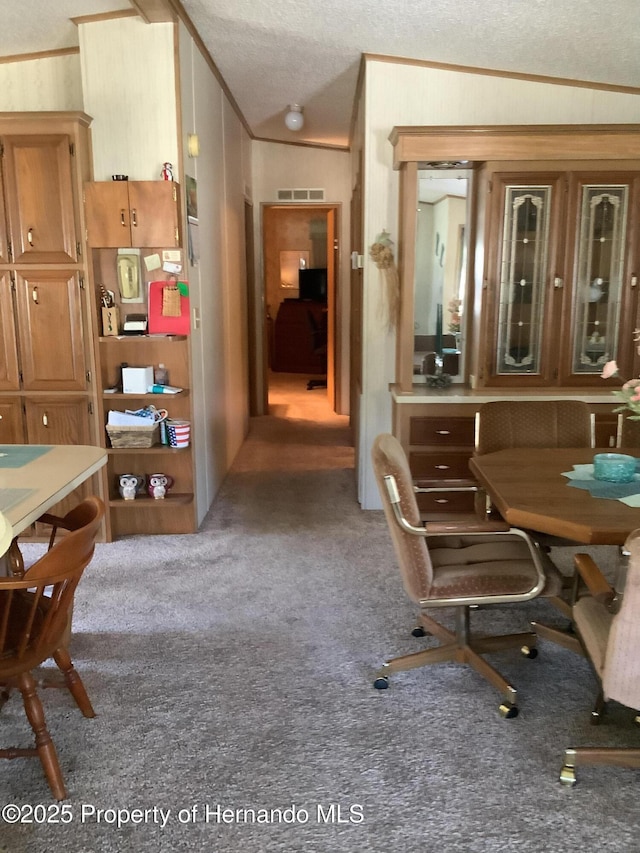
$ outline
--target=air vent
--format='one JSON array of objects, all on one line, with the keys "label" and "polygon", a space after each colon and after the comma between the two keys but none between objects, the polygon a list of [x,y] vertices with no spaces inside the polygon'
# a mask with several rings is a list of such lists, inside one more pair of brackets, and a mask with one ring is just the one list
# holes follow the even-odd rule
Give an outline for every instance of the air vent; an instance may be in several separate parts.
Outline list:
[{"label": "air vent", "polygon": [[277,200],[283,202],[324,202],[325,198],[325,193],[324,189],[293,188],[291,189],[277,189]]}]

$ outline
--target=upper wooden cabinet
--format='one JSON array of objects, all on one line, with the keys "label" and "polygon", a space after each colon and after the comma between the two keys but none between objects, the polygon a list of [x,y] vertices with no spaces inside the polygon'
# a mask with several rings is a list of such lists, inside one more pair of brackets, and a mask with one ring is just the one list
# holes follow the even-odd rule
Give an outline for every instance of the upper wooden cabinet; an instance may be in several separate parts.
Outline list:
[{"label": "upper wooden cabinet", "polygon": [[112,182],[86,182],[84,189],[85,210],[88,245],[92,247],[114,248],[135,247],[176,247],[180,245],[179,209],[178,201],[179,197],[178,186],[174,181],[112,181]]},{"label": "upper wooden cabinet", "polygon": [[11,390],[18,390],[20,386],[20,381],[15,329],[11,279],[9,272],[0,275],[0,390],[4,391]]},{"label": "upper wooden cabinet", "polygon": [[[2,153],[5,203],[9,235],[8,262],[19,263],[68,263],[77,261],[78,251],[72,185],[72,159],[76,153],[70,137],[65,134],[46,135],[21,135],[0,137],[0,149]],[[2,253],[2,241],[0,237],[0,254],[6,259],[6,250]]]},{"label": "upper wooden cabinet", "polygon": [[83,317],[80,288],[77,273],[70,270],[34,270],[17,275],[16,290],[18,338],[22,370],[22,388],[27,391],[42,390],[68,391],[85,389],[87,385],[83,335]]},{"label": "upper wooden cabinet", "polygon": [[632,330],[637,326],[638,259],[634,236],[640,199],[640,172],[588,172],[568,171],[560,173],[495,173],[491,174],[485,243],[486,253],[480,340],[484,342],[479,378],[484,386],[567,386],[602,385],[601,373],[604,364],[614,358],[627,376],[633,368]]}]

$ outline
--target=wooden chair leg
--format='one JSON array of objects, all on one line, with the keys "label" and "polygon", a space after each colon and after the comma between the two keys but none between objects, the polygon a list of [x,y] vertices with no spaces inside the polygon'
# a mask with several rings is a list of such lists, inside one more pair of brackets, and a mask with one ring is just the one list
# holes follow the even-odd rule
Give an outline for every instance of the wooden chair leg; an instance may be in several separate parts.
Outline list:
[{"label": "wooden chair leg", "polygon": [[36,690],[36,683],[30,672],[20,674],[18,684],[22,695],[27,718],[35,735],[36,750],[52,792],[55,798],[59,800],[65,799],[67,794],[55,747],[47,728],[42,704]]},{"label": "wooden chair leg", "polygon": [[66,648],[60,647],[53,655],[55,661],[58,667],[63,674],[66,685],[83,715],[88,718],[94,718],[96,715],[81,678],[75,669],[69,654]]}]

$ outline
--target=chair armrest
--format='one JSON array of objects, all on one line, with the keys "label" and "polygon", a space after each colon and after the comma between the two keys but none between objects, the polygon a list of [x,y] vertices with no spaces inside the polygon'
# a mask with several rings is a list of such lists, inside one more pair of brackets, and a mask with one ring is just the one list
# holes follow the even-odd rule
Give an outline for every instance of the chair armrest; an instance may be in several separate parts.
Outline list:
[{"label": "chair armrest", "polygon": [[616,595],[615,591],[610,585],[592,558],[586,554],[579,553],[574,556],[575,564],[580,576],[586,585],[593,598],[608,607],[613,601]]},{"label": "chair armrest", "polygon": [[490,534],[492,533],[509,532],[512,528],[508,523],[501,521],[487,521],[473,522],[461,521],[457,522],[425,522],[425,528],[428,536],[433,535],[443,535],[447,534],[464,535]]}]

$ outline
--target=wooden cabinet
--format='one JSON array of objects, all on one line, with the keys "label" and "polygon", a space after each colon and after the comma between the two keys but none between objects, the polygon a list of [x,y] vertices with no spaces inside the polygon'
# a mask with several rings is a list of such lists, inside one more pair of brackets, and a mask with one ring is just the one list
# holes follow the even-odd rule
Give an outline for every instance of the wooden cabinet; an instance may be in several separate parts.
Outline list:
[{"label": "wooden cabinet", "polygon": [[22,400],[20,397],[2,396],[0,399],[0,444],[7,444],[24,443],[24,439],[25,435],[23,421]]},{"label": "wooden cabinet", "polygon": [[[0,439],[3,443],[61,444],[89,444],[97,442],[97,395],[93,375],[93,315],[84,286],[87,277],[87,252],[83,251],[84,232],[80,190],[90,176],[88,128],[90,118],[83,113],[48,113],[0,113]],[[63,513],[90,491],[100,492],[100,479],[96,476],[53,510]]]},{"label": "wooden cabinet", "polygon": [[16,274],[16,292],[19,345],[22,369],[22,385],[25,390],[82,390],[87,386],[83,334],[83,314],[78,274],[71,270],[29,270]]},{"label": "wooden cabinet", "polygon": [[180,225],[178,184],[168,181],[113,181],[109,182],[90,182],[85,184],[84,192],[87,238],[88,246],[106,248],[143,247],[176,247],[180,245]]},{"label": "wooden cabinet", "polygon": [[478,340],[485,341],[478,373],[482,385],[514,387],[550,386],[575,387],[603,384],[600,376],[604,363],[615,358],[625,375],[631,375],[633,360],[632,331],[638,324],[638,250],[635,239],[640,205],[640,172],[596,171],[566,171],[558,172],[492,172],[488,205],[482,323]]},{"label": "wooden cabinet", "polygon": [[77,260],[78,252],[72,177],[72,159],[74,152],[72,140],[67,134],[3,136],[0,140],[4,165],[5,202],[10,236],[10,260],[14,263],[66,263]]}]

